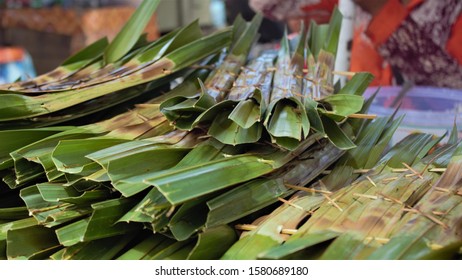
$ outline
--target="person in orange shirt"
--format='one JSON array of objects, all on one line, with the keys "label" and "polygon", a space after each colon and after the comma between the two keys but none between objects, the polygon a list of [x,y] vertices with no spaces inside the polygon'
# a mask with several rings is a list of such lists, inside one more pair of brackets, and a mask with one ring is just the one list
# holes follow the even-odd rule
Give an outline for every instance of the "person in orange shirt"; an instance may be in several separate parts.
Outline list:
[{"label": "person in orange shirt", "polygon": [[[391,85],[394,78],[401,76],[406,80],[418,85],[422,85],[462,89],[462,0],[354,0],[364,13],[358,15],[352,47],[351,62],[351,71],[368,71],[375,75],[374,85]],[[309,18],[324,22],[337,3],[337,0],[288,0],[284,1],[268,0],[250,0],[251,7],[269,17],[281,20],[297,18]]]}]

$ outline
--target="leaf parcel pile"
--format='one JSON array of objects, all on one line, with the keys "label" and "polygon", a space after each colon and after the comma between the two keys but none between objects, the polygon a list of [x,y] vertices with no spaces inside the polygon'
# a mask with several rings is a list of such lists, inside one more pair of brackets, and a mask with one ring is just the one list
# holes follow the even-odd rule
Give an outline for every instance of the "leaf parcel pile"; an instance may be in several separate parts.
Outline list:
[{"label": "leaf parcel pile", "polygon": [[302,30],[294,45],[284,36],[279,51],[268,51],[249,57],[261,19],[258,14],[250,23],[238,17],[232,27],[204,36],[196,22],[175,30],[152,42],[146,41],[141,31],[160,1],[145,1],[111,44],[103,39],[85,48],[51,72],[34,79],[0,86],[0,259],[282,259],[385,259],[460,258],[461,236],[461,174],[462,146],[453,132],[447,145],[438,144],[441,140],[425,134],[412,135],[388,150],[389,143],[402,118],[391,116],[372,120],[364,118],[373,99],[364,101],[362,95],[372,78],[368,73],[356,73],[346,85],[334,84],[334,65],[342,16],[336,10],[329,25],[311,24],[308,31]]}]

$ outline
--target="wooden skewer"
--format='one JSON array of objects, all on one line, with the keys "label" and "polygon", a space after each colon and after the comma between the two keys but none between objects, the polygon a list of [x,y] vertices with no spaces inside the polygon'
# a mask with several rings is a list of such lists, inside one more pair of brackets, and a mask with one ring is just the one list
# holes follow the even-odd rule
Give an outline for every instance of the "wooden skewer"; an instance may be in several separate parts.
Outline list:
[{"label": "wooden skewer", "polygon": [[401,173],[409,171],[409,169],[405,168],[395,168],[391,169],[391,172],[396,173]]},{"label": "wooden skewer", "polygon": [[[235,229],[243,231],[249,231],[256,230],[258,227],[255,225],[244,224],[240,224],[235,226]],[[286,234],[291,235],[295,234],[299,231],[296,229],[287,229],[282,228],[279,232],[282,234]]]},{"label": "wooden skewer", "polygon": [[280,233],[282,234],[293,235],[297,233],[299,231],[295,229],[281,229]]},{"label": "wooden skewer", "polygon": [[277,199],[285,204],[289,205],[295,208],[300,210],[304,211],[306,210],[302,207],[291,202],[280,197],[278,197],[279,198]]},{"label": "wooden skewer", "polygon": [[328,196],[329,195],[324,194],[323,195],[329,202],[331,204],[341,212],[343,212],[343,209],[335,202],[336,198],[333,199]]},{"label": "wooden skewer", "polygon": [[435,187],[434,189],[438,191],[449,193],[451,193],[451,191],[447,189],[443,188]]},{"label": "wooden skewer", "polygon": [[454,194],[452,195],[462,196],[462,191],[458,190],[460,191],[453,191],[443,188],[435,187],[434,189],[438,191],[444,192],[447,193]]},{"label": "wooden skewer", "polygon": [[381,244],[385,244],[389,242],[390,240],[389,238],[373,237],[367,237],[366,236],[365,241],[370,241],[368,242],[375,241]]},{"label": "wooden skewer", "polygon": [[375,200],[379,199],[379,197],[374,195],[370,195],[357,193],[353,193],[353,196],[355,196],[367,198]]},{"label": "wooden skewer", "polygon": [[410,166],[404,162],[401,163],[412,172],[413,172],[413,174],[417,176],[421,179],[424,179],[422,175]]},{"label": "wooden skewer", "polygon": [[397,199],[390,196],[386,195],[382,193],[377,194],[385,198],[386,199],[387,199],[401,205],[405,205],[403,204],[405,203]]},{"label": "wooden skewer", "polygon": [[[391,172],[396,173],[401,173],[409,171],[409,169],[405,168],[395,168],[391,169]],[[427,171],[431,172],[440,173],[444,173],[446,170],[446,168],[432,168]]]},{"label": "wooden skewer", "polygon": [[413,208],[404,208],[403,211],[408,212],[419,214],[425,217],[435,223],[441,226],[446,229],[448,229],[448,226],[441,221],[429,214],[423,212],[417,209]]},{"label": "wooden skewer", "polygon": [[386,178],[381,181],[385,182],[389,182],[394,181],[400,178],[396,177],[389,177],[391,178]]},{"label": "wooden skewer", "polygon": [[355,196],[367,198],[371,199],[376,200],[380,198],[382,198],[386,201],[390,201],[400,203],[398,204],[403,204],[402,202],[398,201],[396,201],[387,197],[383,195],[376,195],[378,196],[373,195],[369,195],[357,193],[354,193],[353,196]]},{"label": "wooden skewer", "polygon": [[171,207],[166,214],[166,217],[170,217],[174,212],[176,208],[174,207],[176,206],[171,206]]},{"label": "wooden skewer", "polygon": [[446,171],[446,168],[432,168],[428,170],[431,172],[440,172],[442,173]]},{"label": "wooden skewer", "polygon": [[333,71],[332,74],[340,76],[351,77],[355,75],[356,74],[355,72],[345,71]]},{"label": "wooden skewer", "polygon": [[258,227],[254,225],[244,224],[240,224],[235,226],[235,229],[245,231],[249,231],[256,230]]},{"label": "wooden skewer", "polygon": [[[377,115],[375,114],[361,114],[357,113],[359,114],[351,114],[347,116],[348,118],[363,119],[376,119],[377,117]],[[330,113],[334,113],[335,112],[329,111],[326,112]]]},{"label": "wooden skewer", "polygon": [[287,184],[284,185],[289,188],[298,190],[303,191],[314,193],[331,194],[332,194],[332,192],[323,190],[321,190],[310,188],[298,186]]},{"label": "wooden skewer", "polygon": [[368,176],[366,176],[366,177],[371,184],[375,187],[377,187],[376,183]]},{"label": "wooden skewer", "polygon": [[377,115],[375,114],[352,114],[348,115],[349,118],[364,119],[376,119],[377,117]]}]

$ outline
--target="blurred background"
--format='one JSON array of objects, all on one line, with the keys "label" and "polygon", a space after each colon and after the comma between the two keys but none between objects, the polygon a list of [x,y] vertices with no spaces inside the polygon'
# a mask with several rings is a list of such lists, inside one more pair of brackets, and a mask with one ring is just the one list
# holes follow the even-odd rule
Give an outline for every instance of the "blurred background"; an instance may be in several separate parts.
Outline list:
[{"label": "blurred background", "polygon": [[[137,0],[0,0],[0,65],[3,65],[0,75],[0,83],[15,81],[21,75],[33,76],[47,72],[57,66],[67,57],[74,52],[104,36],[112,39],[134,11],[141,1]],[[146,29],[149,39],[155,39],[160,35],[185,24],[199,17],[204,30],[211,30],[224,26],[226,22],[226,11],[224,1],[216,0],[163,0],[158,9],[157,16],[153,18]]]}]

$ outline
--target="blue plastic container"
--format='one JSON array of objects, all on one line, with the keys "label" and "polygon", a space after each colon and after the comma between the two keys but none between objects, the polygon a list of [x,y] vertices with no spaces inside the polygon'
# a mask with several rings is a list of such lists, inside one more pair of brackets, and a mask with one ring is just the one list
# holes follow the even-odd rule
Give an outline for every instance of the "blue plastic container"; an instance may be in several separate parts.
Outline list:
[{"label": "blue plastic container", "polygon": [[[403,99],[398,115],[405,115],[403,121],[394,136],[392,142],[395,143],[402,139],[410,133],[419,132],[431,133],[437,136],[441,136],[452,130],[455,120],[457,124],[460,138],[462,135],[462,90],[443,88],[427,87],[415,86],[407,93]],[[381,116],[389,116],[396,110],[391,107],[394,100],[400,92],[401,87],[382,87],[373,102],[369,113]],[[364,93],[366,98],[372,95],[378,89],[375,87],[371,87]]]},{"label": "blue plastic container", "polygon": [[35,77],[36,73],[30,55],[25,51],[23,57],[21,60],[14,61],[10,61],[6,63],[0,63],[0,84],[11,83],[17,81],[18,79],[22,80],[26,80]]}]

